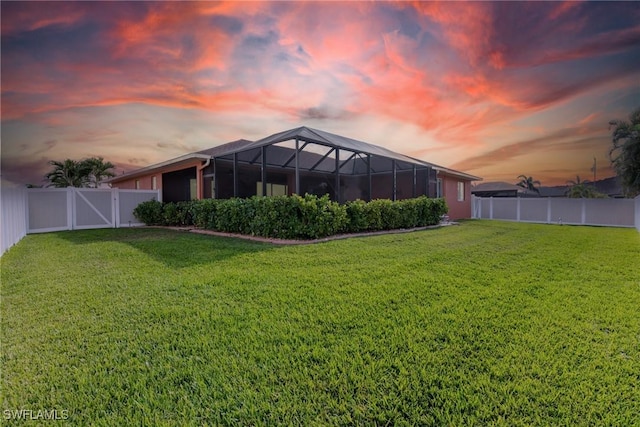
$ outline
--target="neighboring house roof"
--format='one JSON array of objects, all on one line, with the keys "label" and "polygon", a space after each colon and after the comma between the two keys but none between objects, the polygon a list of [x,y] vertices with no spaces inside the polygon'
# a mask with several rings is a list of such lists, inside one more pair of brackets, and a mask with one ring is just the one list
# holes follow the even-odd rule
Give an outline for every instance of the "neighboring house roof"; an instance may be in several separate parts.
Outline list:
[{"label": "neighboring house roof", "polygon": [[[302,126],[268,136],[254,142],[242,139],[218,146],[203,150],[150,166],[113,178],[106,182],[115,182],[144,175],[161,168],[181,162],[186,163],[195,159],[200,159],[204,161],[214,158],[227,157],[235,153],[244,153],[259,148],[297,139],[302,142],[319,144],[327,147],[347,150],[353,153],[362,154],[369,154],[374,157],[391,159],[404,163],[398,168],[406,168],[414,165],[430,167],[439,172],[466,180],[475,181],[482,180],[478,177],[397,153],[382,147],[361,141],[323,131]],[[335,169],[334,159],[310,152],[305,154],[305,158],[300,160],[300,167],[309,170],[327,171]],[[270,164],[291,164],[291,149],[275,145],[270,151],[268,156]],[[350,168],[354,171],[363,166],[354,158],[345,162],[341,166],[341,170]]]},{"label": "neighboring house roof", "polygon": [[[585,181],[587,186],[593,186],[595,190],[610,197],[623,197],[623,191],[618,177],[610,177],[593,182],[589,181]],[[565,197],[568,191],[571,187],[571,185],[561,185],[563,186],[545,187],[540,187],[540,192],[542,197]]]},{"label": "neighboring house roof", "polygon": [[[531,197],[565,197],[571,185],[567,185],[548,187],[544,186],[538,187],[539,193],[529,191],[519,186],[505,182],[487,182],[478,184],[472,187],[472,194],[481,197],[506,197],[510,196]],[[618,178],[612,177],[600,180],[593,183],[589,183],[586,185],[593,185],[597,191],[612,197],[620,197],[622,193],[621,187]]]},{"label": "neighboring house roof", "polygon": [[538,194],[517,185],[504,182],[487,182],[485,183],[481,183],[473,186],[471,190],[472,194],[482,197],[501,196],[532,195],[536,195]]},{"label": "neighboring house roof", "polygon": [[570,186],[557,186],[553,187],[541,187],[539,188],[541,197],[566,197],[566,193],[569,187]]}]

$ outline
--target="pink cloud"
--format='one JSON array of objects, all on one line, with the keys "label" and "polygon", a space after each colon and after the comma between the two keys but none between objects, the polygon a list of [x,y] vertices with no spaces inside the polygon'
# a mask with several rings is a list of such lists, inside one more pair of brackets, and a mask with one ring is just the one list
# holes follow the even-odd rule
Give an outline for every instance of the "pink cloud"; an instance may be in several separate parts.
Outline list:
[{"label": "pink cloud", "polygon": [[492,36],[493,22],[491,11],[491,3],[483,2],[422,2],[418,1],[413,3],[416,11],[438,26],[433,26],[429,21],[422,25],[436,38],[443,37],[447,44],[453,48],[473,66],[479,66],[486,57]]},{"label": "pink cloud", "polygon": [[[614,29],[604,26],[590,32],[596,18],[583,12],[591,6],[587,3],[400,2],[396,3],[356,2],[331,3],[315,2],[160,2],[154,3],[115,3],[108,8],[89,3],[49,3],[11,7],[16,11],[7,16],[3,3],[3,37],[23,33],[34,37],[43,28],[56,28],[55,34],[91,27],[94,32],[82,44],[69,37],[49,51],[12,50],[3,52],[2,97],[2,119],[71,127],[71,112],[96,109],[94,114],[131,104],[158,107],[173,115],[211,113],[212,121],[223,115],[236,115],[264,125],[275,118],[297,124],[301,121],[341,126],[360,117],[414,126],[428,136],[429,146],[421,139],[405,143],[413,153],[437,147],[464,147],[470,160],[460,166],[485,168],[489,159],[474,151],[481,149],[506,163],[527,150],[516,135],[524,129],[515,122],[533,113],[551,111],[595,91],[626,88],[637,69],[632,59],[617,60],[640,43],[640,29],[636,26]],[[595,121],[600,110],[579,116],[580,128]],[[533,150],[551,148],[553,143],[533,142]],[[493,152],[495,135],[506,148]],[[542,129],[552,140],[556,128]]]},{"label": "pink cloud", "polygon": [[[113,29],[108,36],[113,40],[112,54],[114,58],[130,58],[143,61],[148,65],[154,65],[172,70],[195,71],[210,67],[224,67],[226,59],[233,44],[229,36],[220,29],[207,22],[206,17],[212,9],[202,10],[203,3],[193,2],[182,3],[162,2],[153,4],[143,17],[130,19],[126,18],[120,20],[113,25]],[[184,39],[192,40],[190,46],[185,46]]]},{"label": "pink cloud", "polygon": [[549,14],[549,19],[556,20],[562,16],[566,15],[569,12],[573,10],[581,4],[582,2],[578,0],[572,0],[568,1],[563,1],[556,4]]},{"label": "pink cloud", "polygon": [[2,23],[2,35],[5,36],[22,31],[32,31],[47,27],[56,26],[67,27],[81,21],[86,16],[86,12],[81,5],[64,2],[57,2],[55,8],[42,7],[42,4],[38,2],[18,2],[4,7],[11,8],[3,10]]}]

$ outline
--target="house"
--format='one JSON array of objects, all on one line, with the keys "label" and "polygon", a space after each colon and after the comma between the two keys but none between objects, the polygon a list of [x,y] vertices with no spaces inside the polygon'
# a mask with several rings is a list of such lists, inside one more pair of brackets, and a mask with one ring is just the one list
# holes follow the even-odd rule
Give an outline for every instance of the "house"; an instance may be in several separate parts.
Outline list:
[{"label": "house", "polygon": [[488,182],[475,185],[472,187],[471,192],[475,197],[537,197],[540,195],[533,191],[528,190],[520,186],[504,182]]},{"label": "house", "polygon": [[[551,186],[553,187],[542,186],[538,187],[538,192],[528,190],[517,185],[504,182],[484,182],[473,186],[471,190],[471,194],[477,197],[547,197],[562,198],[567,197],[567,193],[571,186],[569,185]],[[587,181],[588,185],[593,187],[596,191],[612,198],[623,197],[623,193],[619,178],[615,177],[612,177],[593,182]]]},{"label": "house", "polygon": [[358,199],[367,200],[382,198],[397,200],[425,195],[429,197],[444,197],[448,203],[450,219],[471,218],[471,182],[481,178],[403,155],[379,146],[304,126],[275,134],[254,142],[242,139],[129,172],[108,181],[112,187],[134,189],[161,189],[163,201],[168,202],[207,198],[251,197],[256,195],[327,194],[335,201],[344,202]]}]

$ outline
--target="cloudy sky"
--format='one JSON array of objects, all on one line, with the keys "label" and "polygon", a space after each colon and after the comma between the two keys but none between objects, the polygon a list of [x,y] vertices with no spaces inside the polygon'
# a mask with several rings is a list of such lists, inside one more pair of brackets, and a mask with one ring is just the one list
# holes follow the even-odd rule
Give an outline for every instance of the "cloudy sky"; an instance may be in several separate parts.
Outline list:
[{"label": "cloudy sky", "polygon": [[258,139],[279,131],[305,125],[373,143],[415,157],[483,177],[485,181],[516,181],[519,174],[531,175],[546,185],[562,184],[578,175],[592,179],[593,157],[597,158],[598,178],[614,175],[606,158],[610,143],[609,119],[625,119],[640,103],[640,6],[632,2],[157,2],[1,2],[2,180],[39,184],[50,160],[99,156],[116,164],[120,173],[237,139]]}]

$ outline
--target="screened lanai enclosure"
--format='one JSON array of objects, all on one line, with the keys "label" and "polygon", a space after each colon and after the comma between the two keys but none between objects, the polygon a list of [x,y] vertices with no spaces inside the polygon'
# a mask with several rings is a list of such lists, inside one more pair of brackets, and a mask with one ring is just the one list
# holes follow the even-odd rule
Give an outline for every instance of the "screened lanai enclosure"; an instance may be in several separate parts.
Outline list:
[{"label": "screened lanai enclosure", "polygon": [[367,201],[382,198],[394,200],[406,199],[422,195],[436,197],[436,173],[430,164],[391,151],[381,147],[330,133],[305,127],[300,127],[225,151],[211,149],[200,153],[211,151],[213,159],[203,171],[204,197],[224,199],[234,197],[244,198],[259,195],[271,196],[309,193],[320,196],[327,194],[333,201],[344,202],[359,199]]}]

